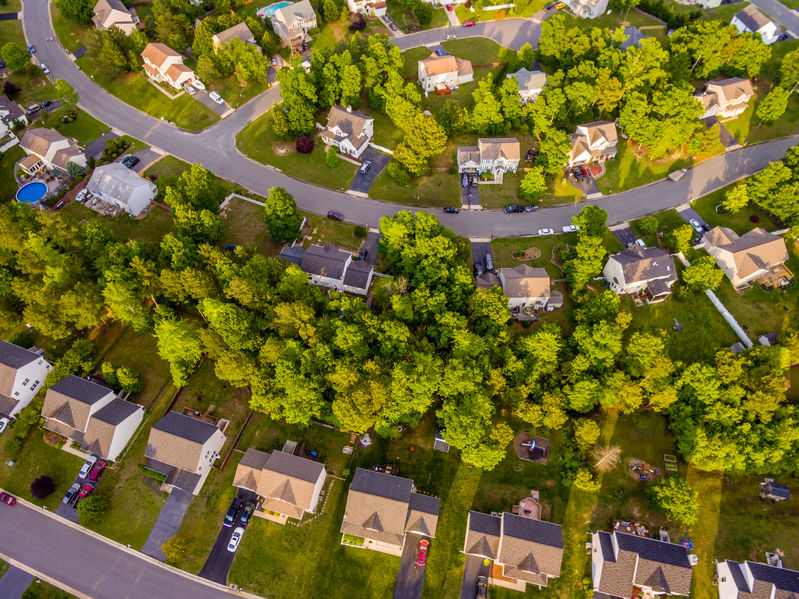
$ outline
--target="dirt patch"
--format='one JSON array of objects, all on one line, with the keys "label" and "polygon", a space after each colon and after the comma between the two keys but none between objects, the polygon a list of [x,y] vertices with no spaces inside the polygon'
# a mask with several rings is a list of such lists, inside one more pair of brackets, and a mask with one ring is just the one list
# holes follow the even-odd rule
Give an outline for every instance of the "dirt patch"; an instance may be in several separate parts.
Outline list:
[{"label": "dirt patch", "polygon": [[275,154],[281,156],[285,156],[293,152],[294,148],[293,144],[286,142],[273,142],[272,145],[272,149]]},{"label": "dirt patch", "polygon": [[541,250],[535,247],[531,247],[527,249],[522,251],[518,251],[513,253],[513,259],[520,261],[524,261],[535,260],[541,257]]},{"label": "dirt patch", "polygon": [[647,463],[642,460],[635,458],[628,460],[628,474],[636,480],[644,480],[649,481],[663,476],[662,470]]}]

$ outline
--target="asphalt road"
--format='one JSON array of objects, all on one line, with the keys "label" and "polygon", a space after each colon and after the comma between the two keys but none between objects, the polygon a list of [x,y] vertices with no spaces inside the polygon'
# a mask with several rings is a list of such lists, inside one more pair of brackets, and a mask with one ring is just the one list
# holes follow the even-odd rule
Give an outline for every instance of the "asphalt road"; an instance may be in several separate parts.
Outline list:
[{"label": "asphalt road", "polygon": [[194,599],[222,599],[239,596],[220,587],[201,580],[197,577],[171,568],[74,525],[70,525],[56,516],[19,500],[15,506],[1,506],[0,513],[0,558],[14,561],[41,578],[54,581],[64,590],[95,599],[174,599],[178,597],[190,597]]},{"label": "asphalt road", "polygon": [[461,599],[475,599],[477,587],[476,586],[478,576],[489,576],[491,562],[489,561],[487,565],[484,558],[471,555],[467,555],[462,582]]},{"label": "asphalt road", "polygon": [[485,37],[491,39],[504,47],[519,50],[525,43],[529,43],[535,48],[540,37],[541,27],[540,23],[536,20],[516,18],[502,19],[504,20],[478,22],[473,27],[455,26],[449,26],[417,32],[393,38],[392,42],[403,51],[420,46],[434,45],[447,41],[447,35],[453,35],[458,39],[477,37]]},{"label": "asphalt road", "polygon": [[9,566],[8,570],[0,579],[0,599],[20,599],[24,593],[28,588],[33,580],[34,576],[14,566]]},{"label": "asphalt road", "polygon": [[[395,587],[394,592],[393,599],[419,599],[421,596],[426,566],[418,566],[416,562],[418,546],[421,540],[430,538],[418,534],[410,533],[406,537],[405,544],[402,554]],[[430,548],[432,551],[432,542]]]},{"label": "asphalt road", "polygon": [[[47,0],[26,0],[23,22],[29,42],[36,44],[41,57],[49,66],[54,77],[67,79],[80,94],[80,106],[95,117],[117,129],[188,162],[202,164],[214,173],[255,193],[266,195],[273,186],[282,185],[292,194],[301,209],[324,216],[330,209],[340,211],[350,223],[377,227],[381,217],[395,214],[401,210],[419,210],[413,207],[358,197],[319,187],[312,183],[296,180],[240,155],[234,150],[236,133],[249,122],[268,109],[279,97],[279,88],[272,88],[215,125],[199,133],[179,130],[137,110],[99,88],[69,60],[58,42],[43,43],[45,37],[54,36],[48,13]],[[675,207],[763,169],[771,161],[778,160],[799,138],[794,137],[741,148],[704,162],[691,169],[677,182],[666,180],[636,189],[590,201],[607,211],[609,224],[622,222]],[[500,211],[464,211],[454,216],[436,211],[441,222],[461,235],[507,237],[533,234],[538,228],[547,227],[557,230],[570,223],[572,216],[581,209],[582,203],[542,209],[537,213],[505,214]],[[500,38],[502,44],[514,46],[520,37],[533,41],[538,25],[530,20],[507,19],[494,23],[485,23],[468,29],[506,31]],[[430,35],[430,31],[412,35]],[[402,41],[411,36],[404,36],[396,41]]]},{"label": "asphalt road", "polygon": [[794,37],[799,36],[799,16],[796,11],[789,8],[777,0],[752,0],[752,3],[775,20],[784,25]]}]

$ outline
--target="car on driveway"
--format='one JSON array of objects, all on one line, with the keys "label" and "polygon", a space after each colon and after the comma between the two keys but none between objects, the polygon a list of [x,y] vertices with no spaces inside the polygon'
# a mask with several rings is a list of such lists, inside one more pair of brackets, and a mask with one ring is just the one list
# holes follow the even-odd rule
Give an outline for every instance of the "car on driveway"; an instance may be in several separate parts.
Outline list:
[{"label": "car on driveway", "polygon": [[459,208],[450,206],[448,206],[443,208],[443,212],[445,213],[452,214],[458,214],[459,212]]},{"label": "car on driveway", "polygon": [[223,527],[232,527],[237,517],[238,512],[242,505],[242,501],[238,496],[233,499],[230,507],[225,516],[223,522]]},{"label": "car on driveway", "polygon": [[537,234],[542,236],[546,235],[550,235],[554,234],[554,231],[550,228],[542,228],[537,231]]},{"label": "car on driveway", "polygon": [[487,587],[488,589],[487,578],[484,576],[478,576],[476,585],[477,589],[476,594],[476,599],[483,599],[487,597]]},{"label": "car on driveway", "polygon": [[691,219],[690,218],[689,223],[694,229],[697,233],[701,235],[703,232],[702,226],[700,224],[696,219]]},{"label": "car on driveway", "polygon": [[242,526],[246,526],[251,518],[255,507],[255,504],[252,502],[247,502],[245,506],[239,519],[239,521]]},{"label": "car on driveway", "polygon": [[10,506],[14,505],[17,501],[16,498],[9,494],[5,492],[1,492],[3,493],[0,493],[0,502],[4,503]]},{"label": "car on driveway", "polygon": [[90,483],[85,483],[81,488],[77,495],[76,504],[90,495],[94,490],[94,485]]},{"label": "car on driveway", "polygon": [[440,49],[436,49],[435,52],[436,55],[440,57],[443,57],[448,55],[448,53],[444,50]]},{"label": "car on driveway", "polygon": [[139,157],[133,156],[129,156],[124,159],[120,162],[125,166],[131,169],[137,165],[140,161]]},{"label": "car on driveway", "polygon": [[564,233],[571,233],[579,231],[579,227],[575,225],[569,225],[562,227],[563,234]]},{"label": "car on driveway", "polygon": [[485,266],[488,271],[493,271],[494,269],[494,265],[493,258],[491,254],[492,253],[486,253],[485,258]]},{"label": "car on driveway", "polygon": [[368,171],[372,163],[371,161],[367,160],[365,160],[362,164],[359,170],[359,174],[365,175]]},{"label": "car on driveway", "polygon": [[205,91],[206,89],[205,85],[200,81],[198,80],[193,80],[191,84],[194,87],[199,90]]},{"label": "car on driveway", "polygon": [[472,19],[471,20],[465,21],[463,24],[464,27],[471,27],[475,25],[476,24],[476,20]]},{"label": "car on driveway", "polygon": [[65,495],[62,501],[63,504],[68,504],[72,503],[75,499],[80,488],[79,483],[74,483],[68,490]]},{"label": "car on driveway", "polygon": [[231,539],[226,549],[231,553],[236,551],[238,547],[242,537],[244,533],[244,527],[237,527],[232,534]]},{"label": "car on driveway", "polygon": [[474,266],[475,276],[480,276],[485,273],[483,265],[481,261],[475,261]]},{"label": "car on driveway", "polygon": [[365,260],[366,257],[368,253],[368,250],[364,249],[360,251],[358,256],[358,260],[362,261]]},{"label": "car on driveway", "polygon": [[197,93],[197,89],[188,83],[184,88],[184,89],[188,94],[193,96]]},{"label": "car on driveway", "polygon": [[10,421],[7,417],[3,417],[1,418],[0,419],[0,435],[5,431],[8,426]]},{"label": "car on driveway", "polygon": [[209,95],[210,99],[216,103],[220,105],[224,104],[224,101],[220,95],[216,92],[213,91],[209,93]]},{"label": "car on driveway", "polygon": [[566,4],[562,2],[558,2],[555,6],[554,8],[557,10],[560,10],[566,7]]},{"label": "car on driveway", "polygon": [[98,460],[95,464],[91,470],[87,478],[90,480],[95,482],[99,480],[107,465],[107,463],[103,460]]},{"label": "car on driveway", "polygon": [[389,28],[393,31],[396,31],[397,29],[397,25],[393,22],[389,24]]},{"label": "car on driveway", "polygon": [[79,476],[81,478],[86,478],[89,473],[94,466],[98,459],[94,456],[90,456],[84,463],[80,471]]},{"label": "car on driveway", "polygon": [[582,173],[587,177],[591,177],[591,172],[589,168],[589,167],[584,165],[584,166],[581,167]]},{"label": "car on driveway", "polygon": [[81,203],[86,199],[89,194],[88,190],[85,188],[81,190],[80,190],[76,196],[75,199],[76,201]]},{"label": "car on driveway", "polygon": [[50,100],[45,100],[40,103],[40,109],[44,109],[49,107],[52,105],[52,101]]},{"label": "car on driveway", "polygon": [[524,207],[517,205],[505,206],[504,211],[506,214],[515,213],[519,213],[524,212]]},{"label": "car on driveway", "polygon": [[327,214],[327,218],[338,221],[343,221],[344,219],[343,215],[339,212],[335,211],[329,211]]},{"label": "car on driveway", "polygon": [[453,8],[451,4],[447,4],[446,6],[445,4],[446,9],[448,12],[452,12],[453,10]]},{"label": "car on driveway", "polygon": [[421,566],[425,566],[426,564],[427,556],[429,548],[429,543],[426,539],[422,539],[419,543],[417,551],[416,565]]}]

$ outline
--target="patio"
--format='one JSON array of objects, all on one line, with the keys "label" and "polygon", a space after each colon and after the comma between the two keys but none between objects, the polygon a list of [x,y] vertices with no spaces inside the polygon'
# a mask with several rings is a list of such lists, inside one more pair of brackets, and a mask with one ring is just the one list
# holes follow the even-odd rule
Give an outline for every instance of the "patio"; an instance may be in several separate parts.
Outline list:
[{"label": "patio", "polygon": [[773,290],[773,289],[789,287],[793,284],[793,273],[789,270],[785,264],[779,264],[770,269],[767,273],[755,281],[765,290]]}]

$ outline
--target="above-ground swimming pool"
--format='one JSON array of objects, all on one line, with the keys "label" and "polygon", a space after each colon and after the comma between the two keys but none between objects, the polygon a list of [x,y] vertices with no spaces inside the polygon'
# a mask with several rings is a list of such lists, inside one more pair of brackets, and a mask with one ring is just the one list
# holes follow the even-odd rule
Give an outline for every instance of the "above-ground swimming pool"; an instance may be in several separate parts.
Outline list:
[{"label": "above-ground swimming pool", "polygon": [[26,184],[17,191],[16,196],[17,201],[24,203],[34,203],[42,199],[46,195],[48,188],[44,182],[39,181],[35,181]]},{"label": "above-ground swimming pool", "polygon": [[259,18],[264,19],[267,17],[271,17],[278,9],[291,5],[293,2],[283,1],[258,9],[256,13]]}]

